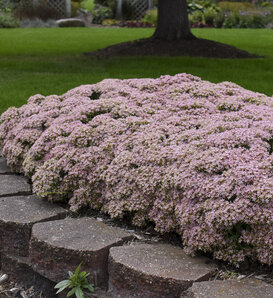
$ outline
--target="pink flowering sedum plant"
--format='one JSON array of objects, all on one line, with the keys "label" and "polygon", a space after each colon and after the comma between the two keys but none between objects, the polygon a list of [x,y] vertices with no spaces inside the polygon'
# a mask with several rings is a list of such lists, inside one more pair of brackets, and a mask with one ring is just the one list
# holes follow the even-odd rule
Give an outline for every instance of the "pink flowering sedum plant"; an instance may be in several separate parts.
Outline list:
[{"label": "pink flowering sedum plant", "polygon": [[262,94],[251,92],[229,82],[214,84],[188,74],[179,74],[175,76],[163,76],[157,79],[132,79],[126,80],[108,79],[94,85],[80,86],[60,96],[32,96],[27,104],[19,108],[11,108],[1,115],[0,136],[0,149],[13,170],[32,177],[34,192],[53,201],[69,201],[72,211],[87,206],[108,213],[113,217],[121,218],[128,213],[132,215],[134,224],[140,226],[150,221],[154,222],[157,231],[163,233],[175,231],[181,234],[185,246],[190,253],[201,251],[213,253],[214,257],[236,264],[248,259],[271,265],[273,261],[273,143],[273,99]]}]

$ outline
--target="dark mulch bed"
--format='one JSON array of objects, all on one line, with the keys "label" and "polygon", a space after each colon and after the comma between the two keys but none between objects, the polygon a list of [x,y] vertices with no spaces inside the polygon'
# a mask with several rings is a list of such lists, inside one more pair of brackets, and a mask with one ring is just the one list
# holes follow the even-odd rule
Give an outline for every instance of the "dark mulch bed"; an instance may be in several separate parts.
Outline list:
[{"label": "dark mulch bed", "polygon": [[262,58],[261,56],[249,53],[245,51],[226,44],[204,39],[195,39],[179,41],[168,41],[150,38],[146,39],[142,39],[131,42],[120,43],[109,47],[85,54],[90,57],[105,58],[116,56],[152,56],[156,55],[161,56],[190,56],[195,57],[218,58]]}]

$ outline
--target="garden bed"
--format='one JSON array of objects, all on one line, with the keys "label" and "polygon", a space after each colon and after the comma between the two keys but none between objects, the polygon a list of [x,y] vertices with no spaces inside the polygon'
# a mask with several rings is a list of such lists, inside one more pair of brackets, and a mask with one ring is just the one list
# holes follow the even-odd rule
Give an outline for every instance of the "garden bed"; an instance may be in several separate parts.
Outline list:
[{"label": "garden bed", "polygon": [[168,41],[151,38],[143,39],[130,42],[122,43],[107,47],[93,52],[87,53],[84,55],[91,57],[96,57],[100,59],[109,58],[117,56],[186,56],[195,57],[218,58],[229,58],[233,59],[252,58],[262,58],[262,56],[245,51],[229,45],[209,40],[197,38],[186,40],[180,40]]}]

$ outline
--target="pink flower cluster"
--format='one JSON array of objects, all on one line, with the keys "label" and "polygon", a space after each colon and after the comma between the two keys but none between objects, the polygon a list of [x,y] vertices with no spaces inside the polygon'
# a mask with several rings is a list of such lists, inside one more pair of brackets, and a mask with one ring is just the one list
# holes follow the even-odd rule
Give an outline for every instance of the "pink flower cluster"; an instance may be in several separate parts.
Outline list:
[{"label": "pink flower cluster", "polygon": [[80,86],[60,96],[32,96],[27,104],[19,108],[11,108],[1,115],[0,136],[0,146],[3,154],[14,171],[22,173],[32,178],[34,192],[53,201],[69,201],[72,211],[86,205],[114,216],[121,218],[128,213],[132,215],[134,224],[140,226],[150,221],[154,222],[156,229],[163,233],[175,231],[181,234],[185,246],[190,253],[200,250],[213,253],[214,257],[237,264],[248,258],[269,264],[273,262],[273,98],[246,90],[235,84],[226,82],[214,84],[188,74],[179,74],[175,76],[163,76],[157,79],[131,79],[125,80],[109,79],[93,85]]}]

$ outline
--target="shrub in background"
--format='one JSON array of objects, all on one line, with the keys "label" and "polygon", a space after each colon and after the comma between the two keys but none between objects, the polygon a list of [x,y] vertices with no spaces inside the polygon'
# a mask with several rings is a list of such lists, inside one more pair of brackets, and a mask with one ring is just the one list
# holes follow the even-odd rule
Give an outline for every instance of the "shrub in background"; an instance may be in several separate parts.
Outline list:
[{"label": "shrub in background", "polygon": [[121,22],[120,20],[112,19],[105,19],[102,23],[102,25],[107,26],[120,26]]},{"label": "shrub in background", "polygon": [[191,14],[192,14],[197,11],[199,11],[203,12],[204,8],[204,7],[203,3],[198,2],[194,1],[188,1],[187,4],[188,13]]},{"label": "shrub in background", "polygon": [[5,9],[9,9],[7,10],[11,11],[17,7],[17,6],[21,3],[19,2],[23,0],[0,0],[0,8],[1,10]]},{"label": "shrub in background", "polygon": [[19,22],[15,19],[11,13],[7,12],[1,12],[0,10],[0,28],[14,28],[19,27]]},{"label": "shrub in background", "polygon": [[271,265],[273,261],[273,113],[272,97],[249,91],[235,84],[226,82],[215,84],[204,81],[191,75],[179,74],[175,76],[163,76],[157,79],[131,79],[125,80],[109,79],[93,85],[86,85],[75,88],[60,96],[47,96],[37,95],[30,98],[27,104],[19,108],[10,108],[1,115],[0,136],[0,149],[12,169],[25,174],[32,179],[34,192],[53,201],[68,201],[73,211],[84,206],[104,211],[117,219],[131,213],[135,225],[141,226],[154,221],[156,230],[162,233],[173,231],[179,233],[188,252],[202,251],[212,253],[215,258],[237,264],[248,259]]},{"label": "shrub in background", "polygon": [[210,7],[210,8],[205,9],[203,13],[204,17],[204,21],[208,26],[213,27],[215,23],[214,21],[216,17],[219,12],[220,11],[213,9],[215,8]]},{"label": "shrub in background", "polygon": [[[123,15],[122,16],[123,20],[132,20],[134,17],[134,6],[133,6],[131,1],[129,0],[123,0],[122,5],[122,11]],[[116,14],[116,1],[114,0],[95,0],[95,3],[110,8],[112,12],[112,16],[115,16]]]},{"label": "shrub in background", "polygon": [[241,28],[264,28],[266,24],[263,16],[258,14],[247,14],[243,15],[240,15],[238,27]]},{"label": "shrub in background", "polygon": [[220,1],[218,4],[221,9],[223,10],[235,12],[244,11],[252,10],[255,9],[255,5],[249,2],[238,2],[224,1]]},{"label": "shrub in background", "polygon": [[191,25],[199,23],[204,23],[204,16],[202,12],[203,11],[197,11],[193,12],[190,16],[189,14],[189,21]]},{"label": "shrub in background", "polygon": [[81,3],[81,7],[84,9],[88,10],[90,12],[93,10],[94,6],[94,0],[83,0]]},{"label": "shrub in background", "polygon": [[153,10],[148,10],[142,20],[141,20],[142,22],[151,24],[155,26],[157,25],[157,9],[151,9]]},{"label": "shrub in background", "polygon": [[264,8],[261,6],[255,6],[254,4],[247,2],[230,2],[224,1],[217,4],[210,1],[195,0],[195,1],[188,1],[188,7],[190,24],[194,27],[207,27],[205,26],[220,28],[265,28],[269,23],[273,21],[273,11],[270,7]]},{"label": "shrub in background", "polygon": [[71,1],[71,12],[72,16],[75,16],[76,15],[78,10],[81,9],[81,2],[83,1],[79,1],[75,0],[77,1]]},{"label": "shrub in background", "polygon": [[222,25],[223,28],[237,28],[239,23],[240,18],[239,13],[235,12],[230,12],[226,14],[225,17],[224,21]]},{"label": "shrub in background", "polygon": [[214,25],[214,20],[217,14],[217,11],[213,10],[215,9],[209,8],[207,9],[205,9],[204,13],[204,17],[205,23],[211,27]]},{"label": "shrub in background", "polygon": [[268,8],[260,13],[258,14],[262,16],[265,24],[266,25],[272,22],[273,22],[273,4],[271,8]]},{"label": "shrub in background", "polygon": [[115,14],[116,4],[116,0],[94,0],[94,4],[96,5],[97,4],[107,7],[111,9],[113,17]]},{"label": "shrub in background", "polygon": [[225,21],[225,16],[223,12],[221,11],[222,12],[218,12],[215,16],[213,22],[213,26],[216,28],[221,28],[223,27],[224,19]]},{"label": "shrub in background", "polygon": [[12,6],[10,5],[9,1],[4,0],[0,0],[0,28],[14,28],[19,26],[19,24],[17,20],[14,17],[12,13]]},{"label": "shrub in background", "polygon": [[113,13],[111,9],[109,7],[103,6],[99,4],[96,4],[92,12],[93,20],[91,21],[95,24],[102,24],[103,21],[107,19],[111,19],[113,17]]}]

